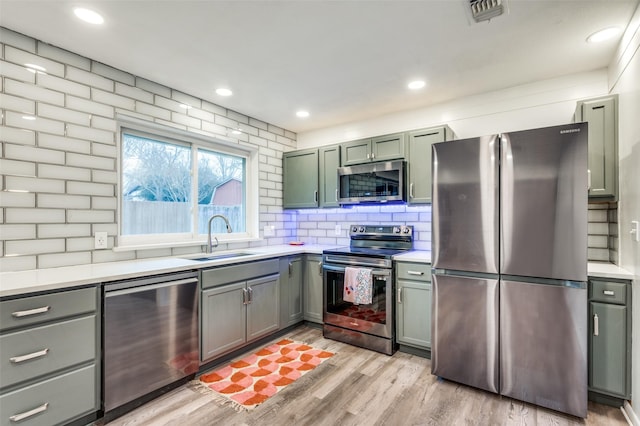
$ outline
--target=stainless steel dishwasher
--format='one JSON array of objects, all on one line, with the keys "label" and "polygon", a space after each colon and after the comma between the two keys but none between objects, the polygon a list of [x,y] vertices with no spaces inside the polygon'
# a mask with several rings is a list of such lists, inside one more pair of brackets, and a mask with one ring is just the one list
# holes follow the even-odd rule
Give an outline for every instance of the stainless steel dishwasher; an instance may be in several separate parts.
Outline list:
[{"label": "stainless steel dishwasher", "polygon": [[107,418],[114,418],[142,403],[159,391],[167,389],[196,372],[199,366],[198,297],[198,285],[197,272],[189,272],[169,274],[104,284],[103,383],[103,409]]}]

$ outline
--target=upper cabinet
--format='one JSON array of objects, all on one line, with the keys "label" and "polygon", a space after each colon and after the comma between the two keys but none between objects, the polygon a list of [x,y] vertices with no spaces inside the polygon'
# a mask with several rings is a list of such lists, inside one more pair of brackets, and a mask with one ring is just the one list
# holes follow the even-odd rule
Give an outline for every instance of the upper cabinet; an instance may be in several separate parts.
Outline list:
[{"label": "upper cabinet", "polygon": [[318,161],[318,149],[309,149],[305,150],[287,152],[283,154],[283,208],[309,208],[318,207],[319,203],[318,195],[318,170],[319,166]]},{"label": "upper cabinet", "polygon": [[589,180],[589,198],[594,199],[600,199],[615,200],[617,196],[617,130],[618,126],[617,95],[603,97],[581,101],[577,105],[575,116],[576,122],[587,122],[589,126],[588,135],[589,143],[588,156]]},{"label": "upper cabinet", "polygon": [[377,161],[385,161],[405,158],[406,144],[406,133],[398,133],[396,134],[388,135],[348,142],[341,145],[342,159],[342,166],[347,166]]},{"label": "upper cabinet", "polygon": [[320,207],[339,207],[338,200],[338,188],[337,169],[340,165],[341,154],[339,145],[319,148],[319,200]]},{"label": "upper cabinet", "polygon": [[451,140],[455,137],[449,126],[439,127],[408,132],[408,193],[407,200],[408,204],[420,204],[431,203],[431,183],[432,175],[431,144]]}]

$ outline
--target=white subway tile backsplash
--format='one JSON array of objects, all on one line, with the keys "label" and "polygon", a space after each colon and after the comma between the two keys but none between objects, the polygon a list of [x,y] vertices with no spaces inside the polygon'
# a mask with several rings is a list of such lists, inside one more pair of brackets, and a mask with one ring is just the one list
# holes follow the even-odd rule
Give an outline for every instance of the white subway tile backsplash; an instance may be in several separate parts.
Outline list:
[{"label": "white subway tile backsplash", "polygon": [[50,194],[42,193],[37,195],[37,203],[39,208],[48,208],[71,209],[86,209],[90,208],[91,200],[89,196],[60,194]]},{"label": "white subway tile backsplash", "polygon": [[18,191],[41,192],[54,193],[64,193],[65,187],[65,182],[61,180],[45,179],[27,177],[5,176],[5,187],[7,190]]},{"label": "white subway tile backsplash", "polygon": [[119,252],[115,252],[111,250],[98,250],[92,252],[92,263],[99,263],[120,261],[124,261],[131,260],[135,259],[135,252],[131,251]]},{"label": "white subway tile backsplash", "polygon": [[[186,111],[188,115],[193,117],[210,123],[214,123],[215,119],[215,115],[213,113],[197,108],[191,108]],[[185,110],[181,108],[182,109],[175,112],[182,112]],[[245,129],[243,126],[243,132]]]},{"label": "white subway tile backsplash", "polygon": [[136,101],[136,111],[142,114],[148,115],[148,116],[165,120],[171,120],[171,111],[147,103]]},{"label": "white subway tile backsplash", "polygon": [[226,116],[227,112],[227,109],[221,106],[213,104],[207,101],[202,100],[201,104],[201,108],[206,111],[208,111],[215,114],[219,116]]},{"label": "white subway tile backsplash", "polygon": [[117,147],[114,145],[109,145],[101,143],[93,142],[91,145],[91,153],[94,155],[103,157],[116,158],[117,156]]},{"label": "white subway tile backsplash", "polygon": [[268,129],[268,124],[260,120],[249,117],[249,124],[261,130],[267,131]]},{"label": "white subway tile backsplash", "polygon": [[135,99],[143,102],[148,104],[152,104],[154,96],[152,93],[148,92],[136,87],[127,84],[123,84],[119,82],[116,82],[115,87],[115,93],[126,97]]},{"label": "white subway tile backsplash", "polygon": [[96,61],[92,61],[91,71],[107,78],[119,82],[132,86],[135,84],[135,77],[131,74],[114,68],[105,64]]},{"label": "white subway tile backsplash", "polygon": [[96,209],[106,210],[110,209],[115,211],[117,208],[117,197],[99,197],[93,196],[95,197],[91,197],[91,208]]},{"label": "white subway tile backsplash", "polygon": [[4,208],[13,207],[34,207],[36,206],[35,202],[36,198],[34,193],[16,192],[0,191],[0,206]]},{"label": "white subway tile backsplash", "polygon": [[[89,252],[94,249],[95,241],[93,237],[87,237],[83,238],[68,238],[66,241],[66,252],[77,252],[82,251]],[[113,245],[111,242],[107,247],[112,247]]]},{"label": "white subway tile backsplash", "polygon": [[115,118],[115,111],[113,106],[107,105],[87,99],[77,97],[68,95],[66,97],[66,107],[70,109],[95,115],[111,118]]},{"label": "white subway tile backsplash", "polygon": [[64,103],[64,93],[37,86],[27,83],[20,82],[12,79],[4,78],[5,84],[4,89],[6,93],[24,97],[30,99],[49,103],[62,106]]},{"label": "white subway tile backsplash", "polygon": [[38,162],[42,162],[52,164],[64,164],[65,158],[65,153],[61,151],[47,149],[21,145],[5,144],[5,157],[11,159]]},{"label": "white subway tile backsplash", "polygon": [[82,84],[76,83],[66,79],[48,74],[38,73],[36,76],[36,82],[38,86],[75,96],[86,98],[90,98],[90,87]]},{"label": "white subway tile backsplash", "polygon": [[43,42],[37,42],[37,52],[39,56],[48,58],[62,64],[67,64],[67,69],[71,67],[76,67],[88,71],[90,68],[91,60],[78,55]]},{"label": "white subway tile backsplash", "polygon": [[88,169],[76,167],[60,166],[40,163],[38,166],[38,176],[41,178],[47,178],[69,180],[81,180],[79,181],[89,180],[92,172]]},{"label": "white subway tile backsplash", "polygon": [[21,223],[25,224],[56,223],[65,223],[65,211],[61,209],[31,208],[5,208],[5,223]]},{"label": "white subway tile backsplash", "polygon": [[202,130],[209,132],[215,135],[221,135],[226,136],[228,131],[226,127],[208,122],[203,120],[202,125]]},{"label": "white subway tile backsplash", "polygon": [[232,110],[228,110],[227,117],[232,120],[239,122],[237,123],[249,124],[249,117],[245,115]]},{"label": "white subway tile backsplash", "polygon": [[145,91],[149,92],[168,98],[171,96],[171,89],[167,87],[140,77],[135,77],[135,86]]},{"label": "white subway tile backsplash", "polygon": [[7,241],[5,244],[5,253],[9,256],[16,256],[48,253],[65,252],[65,239],[34,239],[30,240],[24,239],[26,240],[19,240]]},{"label": "white subway tile backsplash", "polygon": [[68,108],[51,105],[39,102],[38,105],[38,116],[54,119],[60,121],[78,124],[84,126],[89,126],[91,117],[89,114],[68,109]]},{"label": "white subway tile backsplash", "polygon": [[36,224],[6,224],[4,225],[0,225],[0,231],[1,239],[5,241],[9,240],[36,239]]},{"label": "white subway tile backsplash", "polygon": [[171,98],[183,104],[189,105],[194,108],[202,108],[202,103],[201,99],[195,97],[176,90],[172,90]]},{"label": "white subway tile backsplash", "polygon": [[67,210],[67,223],[113,223],[115,220],[115,212],[110,210]]},{"label": "white subway tile backsplash", "polygon": [[86,182],[67,182],[67,193],[70,194],[91,195],[102,196],[115,196],[115,186],[111,184],[94,183]]},{"label": "white subway tile backsplash", "polygon": [[67,132],[67,136],[82,139],[104,143],[115,144],[115,133],[111,131],[102,130],[73,124],[68,124],[66,127]]},{"label": "white subway tile backsplash", "polygon": [[201,129],[201,120],[194,117],[191,117],[181,113],[171,112],[171,119],[174,123],[181,124],[185,126],[194,128]]},{"label": "white subway tile backsplash", "polygon": [[10,142],[19,144],[32,145],[36,144],[35,132],[31,130],[25,129],[8,127],[0,126],[0,142]]},{"label": "white subway tile backsplash", "polygon": [[97,116],[92,116],[90,124],[92,128],[104,130],[116,133],[118,128],[118,122],[114,119]]},{"label": "white subway tile backsplash", "polygon": [[4,159],[0,159],[0,169],[3,175],[25,176],[36,177],[36,164],[31,162],[19,161]]},{"label": "white subway tile backsplash", "polygon": [[92,170],[92,176],[91,181],[99,183],[109,183],[116,184],[118,177],[117,172],[113,171],[96,170]]},{"label": "white subway tile backsplash", "polygon": [[37,42],[32,38],[0,26],[0,41],[6,46],[12,46],[29,52],[36,53],[36,48]]},{"label": "white subway tile backsplash", "polygon": [[[6,61],[21,65],[32,64],[46,69],[47,75],[64,76],[64,65],[58,62],[47,59],[39,55],[15,48],[11,46],[6,46],[5,48],[4,57]],[[40,75],[46,75],[41,73]]]},{"label": "white subway tile backsplash", "polygon": [[181,105],[183,104],[178,101],[161,96],[154,96],[154,103],[157,107],[177,112],[184,112],[185,110]]},{"label": "white subway tile backsplash", "polygon": [[45,254],[38,256],[38,268],[53,268],[86,264],[91,263],[91,252],[85,252],[81,253],[75,252],[67,253]]},{"label": "white subway tile backsplash", "polygon": [[8,126],[41,132],[64,135],[65,129],[65,125],[61,122],[40,117],[37,117],[29,116],[29,118],[25,118],[25,114],[18,113],[10,111],[5,111],[5,122]]},{"label": "white subway tile backsplash", "polygon": [[23,271],[26,270],[36,269],[37,263],[37,256],[22,256],[4,257],[0,258],[0,271],[5,272]]},{"label": "white subway tile backsplash", "polygon": [[116,108],[120,108],[124,110],[129,114],[134,111],[135,105],[135,100],[127,97],[108,92],[103,90],[92,88],[91,91],[91,99],[96,102],[105,104]]},{"label": "white subway tile backsplash", "polygon": [[[66,164],[73,166],[82,166],[95,169],[111,170],[115,170],[115,159],[111,158],[101,157],[94,155],[89,155],[74,153],[66,153]],[[90,180],[90,176],[87,176],[87,181]]]},{"label": "white subway tile backsplash", "polygon": [[[275,141],[276,139],[276,135],[270,132],[265,129],[259,129],[258,136],[263,139],[266,140]],[[292,147],[288,147],[286,151],[288,151],[295,150]]]},{"label": "white subway tile backsplash", "polygon": [[65,151],[83,153],[87,154],[91,152],[91,143],[88,141],[80,139],[71,138],[63,136],[40,133],[38,137],[38,145],[39,147]]},{"label": "white subway tile backsplash", "polygon": [[4,61],[0,61],[0,75],[1,75],[8,79],[12,79],[28,83],[35,84],[35,73],[28,70],[25,66],[11,63]]},{"label": "white subway tile backsplash", "polygon": [[36,103],[31,100],[15,96],[4,94],[0,94],[0,107],[3,109],[27,114],[31,115],[35,115],[35,109]]}]

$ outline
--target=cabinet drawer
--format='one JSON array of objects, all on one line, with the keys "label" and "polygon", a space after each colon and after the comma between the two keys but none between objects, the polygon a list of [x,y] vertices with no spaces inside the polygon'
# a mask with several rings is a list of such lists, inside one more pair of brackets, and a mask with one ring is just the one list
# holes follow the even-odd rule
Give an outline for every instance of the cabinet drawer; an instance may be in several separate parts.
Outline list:
[{"label": "cabinet drawer", "polygon": [[28,297],[0,302],[0,331],[40,323],[83,313],[96,311],[97,305],[97,288],[88,288],[61,292],[44,295]]},{"label": "cabinet drawer", "polygon": [[626,301],[627,284],[618,282],[590,280],[590,299],[593,301],[598,301],[607,303],[626,304],[627,300]]},{"label": "cabinet drawer", "polygon": [[91,360],[96,360],[96,319],[95,315],[89,316],[20,331],[0,336],[0,387],[2,388],[45,374]]},{"label": "cabinet drawer", "polygon": [[201,283],[203,289],[235,282],[246,281],[246,280],[268,275],[277,274],[279,271],[279,259],[269,259],[271,260],[260,261],[223,267],[209,269],[201,271]]},{"label": "cabinet drawer", "polygon": [[396,279],[404,279],[422,281],[431,281],[431,265],[429,264],[406,262],[398,262],[396,265]]},{"label": "cabinet drawer", "polygon": [[[91,365],[17,390],[0,396],[0,426],[47,426],[65,424],[70,420],[97,411],[96,384],[96,375],[95,366]],[[11,416],[26,416],[22,421]]]}]

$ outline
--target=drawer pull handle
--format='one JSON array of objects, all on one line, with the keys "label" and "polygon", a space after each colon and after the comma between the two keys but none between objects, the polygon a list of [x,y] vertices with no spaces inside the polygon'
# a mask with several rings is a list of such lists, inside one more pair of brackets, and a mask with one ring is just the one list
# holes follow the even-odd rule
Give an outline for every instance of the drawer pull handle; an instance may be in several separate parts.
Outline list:
[{"label": "drawer pull handle", "polygon": [[412,271],[411,270],[407,271],[407,274],[410,275],[415,275],[420,276],[424,275],[424,272],[418,271]]},{"label": "drawer pull handle", "polygon": [[599,318],[597,314],[594,314],[593,318],[594,336],[598,336],[599,334]]},{"label": "drawer pull handle", "polygon": [[11,362],[16,364],[19,363],[37,358],[42,357],[47,355],[49,350],[48,348],[43,349],[43,350],[24,355],[12,357],[10,359]]},{"label": "drawer pull handle", "polygon": [[12,315],[13,317],[18,318],[23,317],[40,314],[48,312],[50,310],[50,306],[43,306],[45,307],[36,308],[28,310],[22,311],[13,312]]},{"label": "drawer pull handle", "polygon": [[48,408],[49,403],[45,403],[40,406],[26,412],[14,415],[9,417],[10,421],[15,422],[19,422],[30,417],[42,412],[46,411]]},{"label": "drawer pull handle", "polygon": [[604,295],[611,296],[615,296],[615,292],[611,290],[604,290],[603,293]]}]

